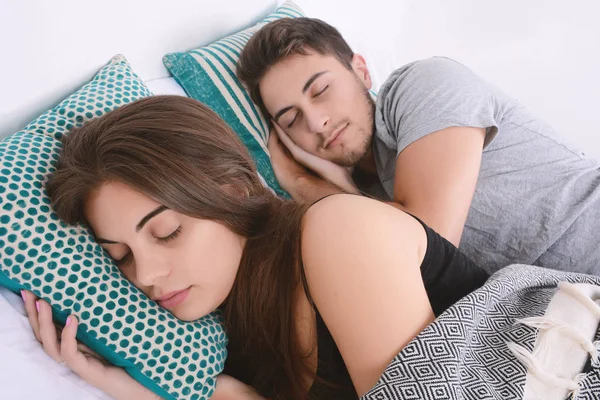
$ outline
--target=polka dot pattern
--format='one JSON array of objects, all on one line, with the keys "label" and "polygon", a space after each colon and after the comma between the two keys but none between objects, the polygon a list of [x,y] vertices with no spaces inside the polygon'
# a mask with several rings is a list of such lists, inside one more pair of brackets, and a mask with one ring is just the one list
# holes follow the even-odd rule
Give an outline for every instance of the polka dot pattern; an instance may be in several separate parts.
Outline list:
[{"label": "polka dot pattern", "polygon": [[151,94],[140,79],[136,76],[123,56],[116,56],[85,86],[31,123],[23,130],[0,142],[0,273],[19,286],[32,291],[51,304],[55,311],[67,315],[73,313],[80,318],[79,332],[89,339],[86,344],[125,367],[132,376],[149,388],[170,399],[207,399],[214,392],[216,375],[223,370],[226,354],[227,339],[223,329],[221,314],[215,313],[193,322],[182,322],[152,301],[123,277],[106,252],[96,243],[87,227],[66,225],[52,210],[43,183],[53,169],[61,148],[59,138],[71,129],[122,105]]}]

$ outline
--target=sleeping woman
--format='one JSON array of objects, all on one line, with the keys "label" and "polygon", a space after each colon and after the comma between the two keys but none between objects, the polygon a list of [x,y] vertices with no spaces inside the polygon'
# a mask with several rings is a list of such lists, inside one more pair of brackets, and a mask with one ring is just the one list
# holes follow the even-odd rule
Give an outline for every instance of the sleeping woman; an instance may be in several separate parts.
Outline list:
[{"label": "sleeping woman", "polygon": [[[67,224],[86,223],[125,276],[144,293],[181,320],[193,321],[219,308],[223,311],[229,343],[225,373],[219,376],[213,399],[356,399],[372,387],[398,352],[449,306],[484,283],[489,275],[418,219],[391,206],[367,198],[344,194],[331,195],[307,206],[278,198],[262,185],[250,155],[233,131],[214,112],[195,100],[174,96],[155,96],[131,103],[90,122],[65,137],[57,168],[46,185],[55,211]],[[56,333],[49,304],[24,291],[26,307],[33,330],[49,355],[116,399],[153,399],[157,396],[138,383],[123,370],[103,363],[80,350],[76,341],[77,317],[71,316],[61,334]]]}]

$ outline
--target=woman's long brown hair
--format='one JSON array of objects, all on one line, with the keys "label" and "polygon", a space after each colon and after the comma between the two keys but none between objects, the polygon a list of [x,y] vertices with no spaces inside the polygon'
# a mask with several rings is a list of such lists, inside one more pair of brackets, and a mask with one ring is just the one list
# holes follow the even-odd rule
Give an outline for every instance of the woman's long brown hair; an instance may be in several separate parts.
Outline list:
[{"label": "woman's long brown hair", "polygon": [[223,307],[229,341],[229,351],[226,372],[254,387],[263,395],[275,399],[307,399],[304,383],[308,369],[305,355],[301,353],[293,317],[293,310],[299,283],[301,223],[306,207],[276,197],[260,183],[255,166],[247,150],[232,130],[208,107],[192,99],[175,96],[157,96],[140,100],[117,109],[78,128],[63,138],[63,148],[54,172],[45,185],[55,211],[67,223],[85,223],[84,206],[89,194],[106,182],[117,181],[128,185],[175,211],[189,216],[219,221],[247,239],[238,273],[231,292]]}]

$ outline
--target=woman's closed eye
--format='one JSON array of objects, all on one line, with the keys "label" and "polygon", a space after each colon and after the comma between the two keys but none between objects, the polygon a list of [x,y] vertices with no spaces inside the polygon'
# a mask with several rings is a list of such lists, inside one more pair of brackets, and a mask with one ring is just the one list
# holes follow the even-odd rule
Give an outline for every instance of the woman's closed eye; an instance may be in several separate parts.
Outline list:
[{"label": "woman's closed eye", "polygon": [[168,242],[174,239],[181,233],[182,228],[180,225],[177,229],[170,234],[164,237],[159,237],[155,239],[159,239],[157,240],[164,242]]},{"label": "woman's closed eye", "polygon": [[[162,242],[167,243],[173,240],[178,237],[182,230],[183,229],[180,225],[177,229],[170,234],[166,236],[162,237],[157,237],[156,239]],[[125,255],[118,260],[114,259],[115,263],[117,266],[121,266],[128,262],[131,257],[131,251],[130,251]]]}]

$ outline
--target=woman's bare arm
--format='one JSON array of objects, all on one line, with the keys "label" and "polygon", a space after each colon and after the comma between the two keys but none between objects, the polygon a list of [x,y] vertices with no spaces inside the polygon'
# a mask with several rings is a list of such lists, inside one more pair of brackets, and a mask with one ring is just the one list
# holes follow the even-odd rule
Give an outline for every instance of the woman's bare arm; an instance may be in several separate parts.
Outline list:
[{"label": "woman's bare arm", "polygon": [[335,195],[321,201],[308,211],[304,221],[302,253],[310,293],[337,345],[359,395],[366,393],[377,381],[389,363],[405,345],[432,321],[434,317],[421,276],[420,267],[426,248],[426,234],[419,222],[402,211],[380,202],[362,197],[349,195]]}]

